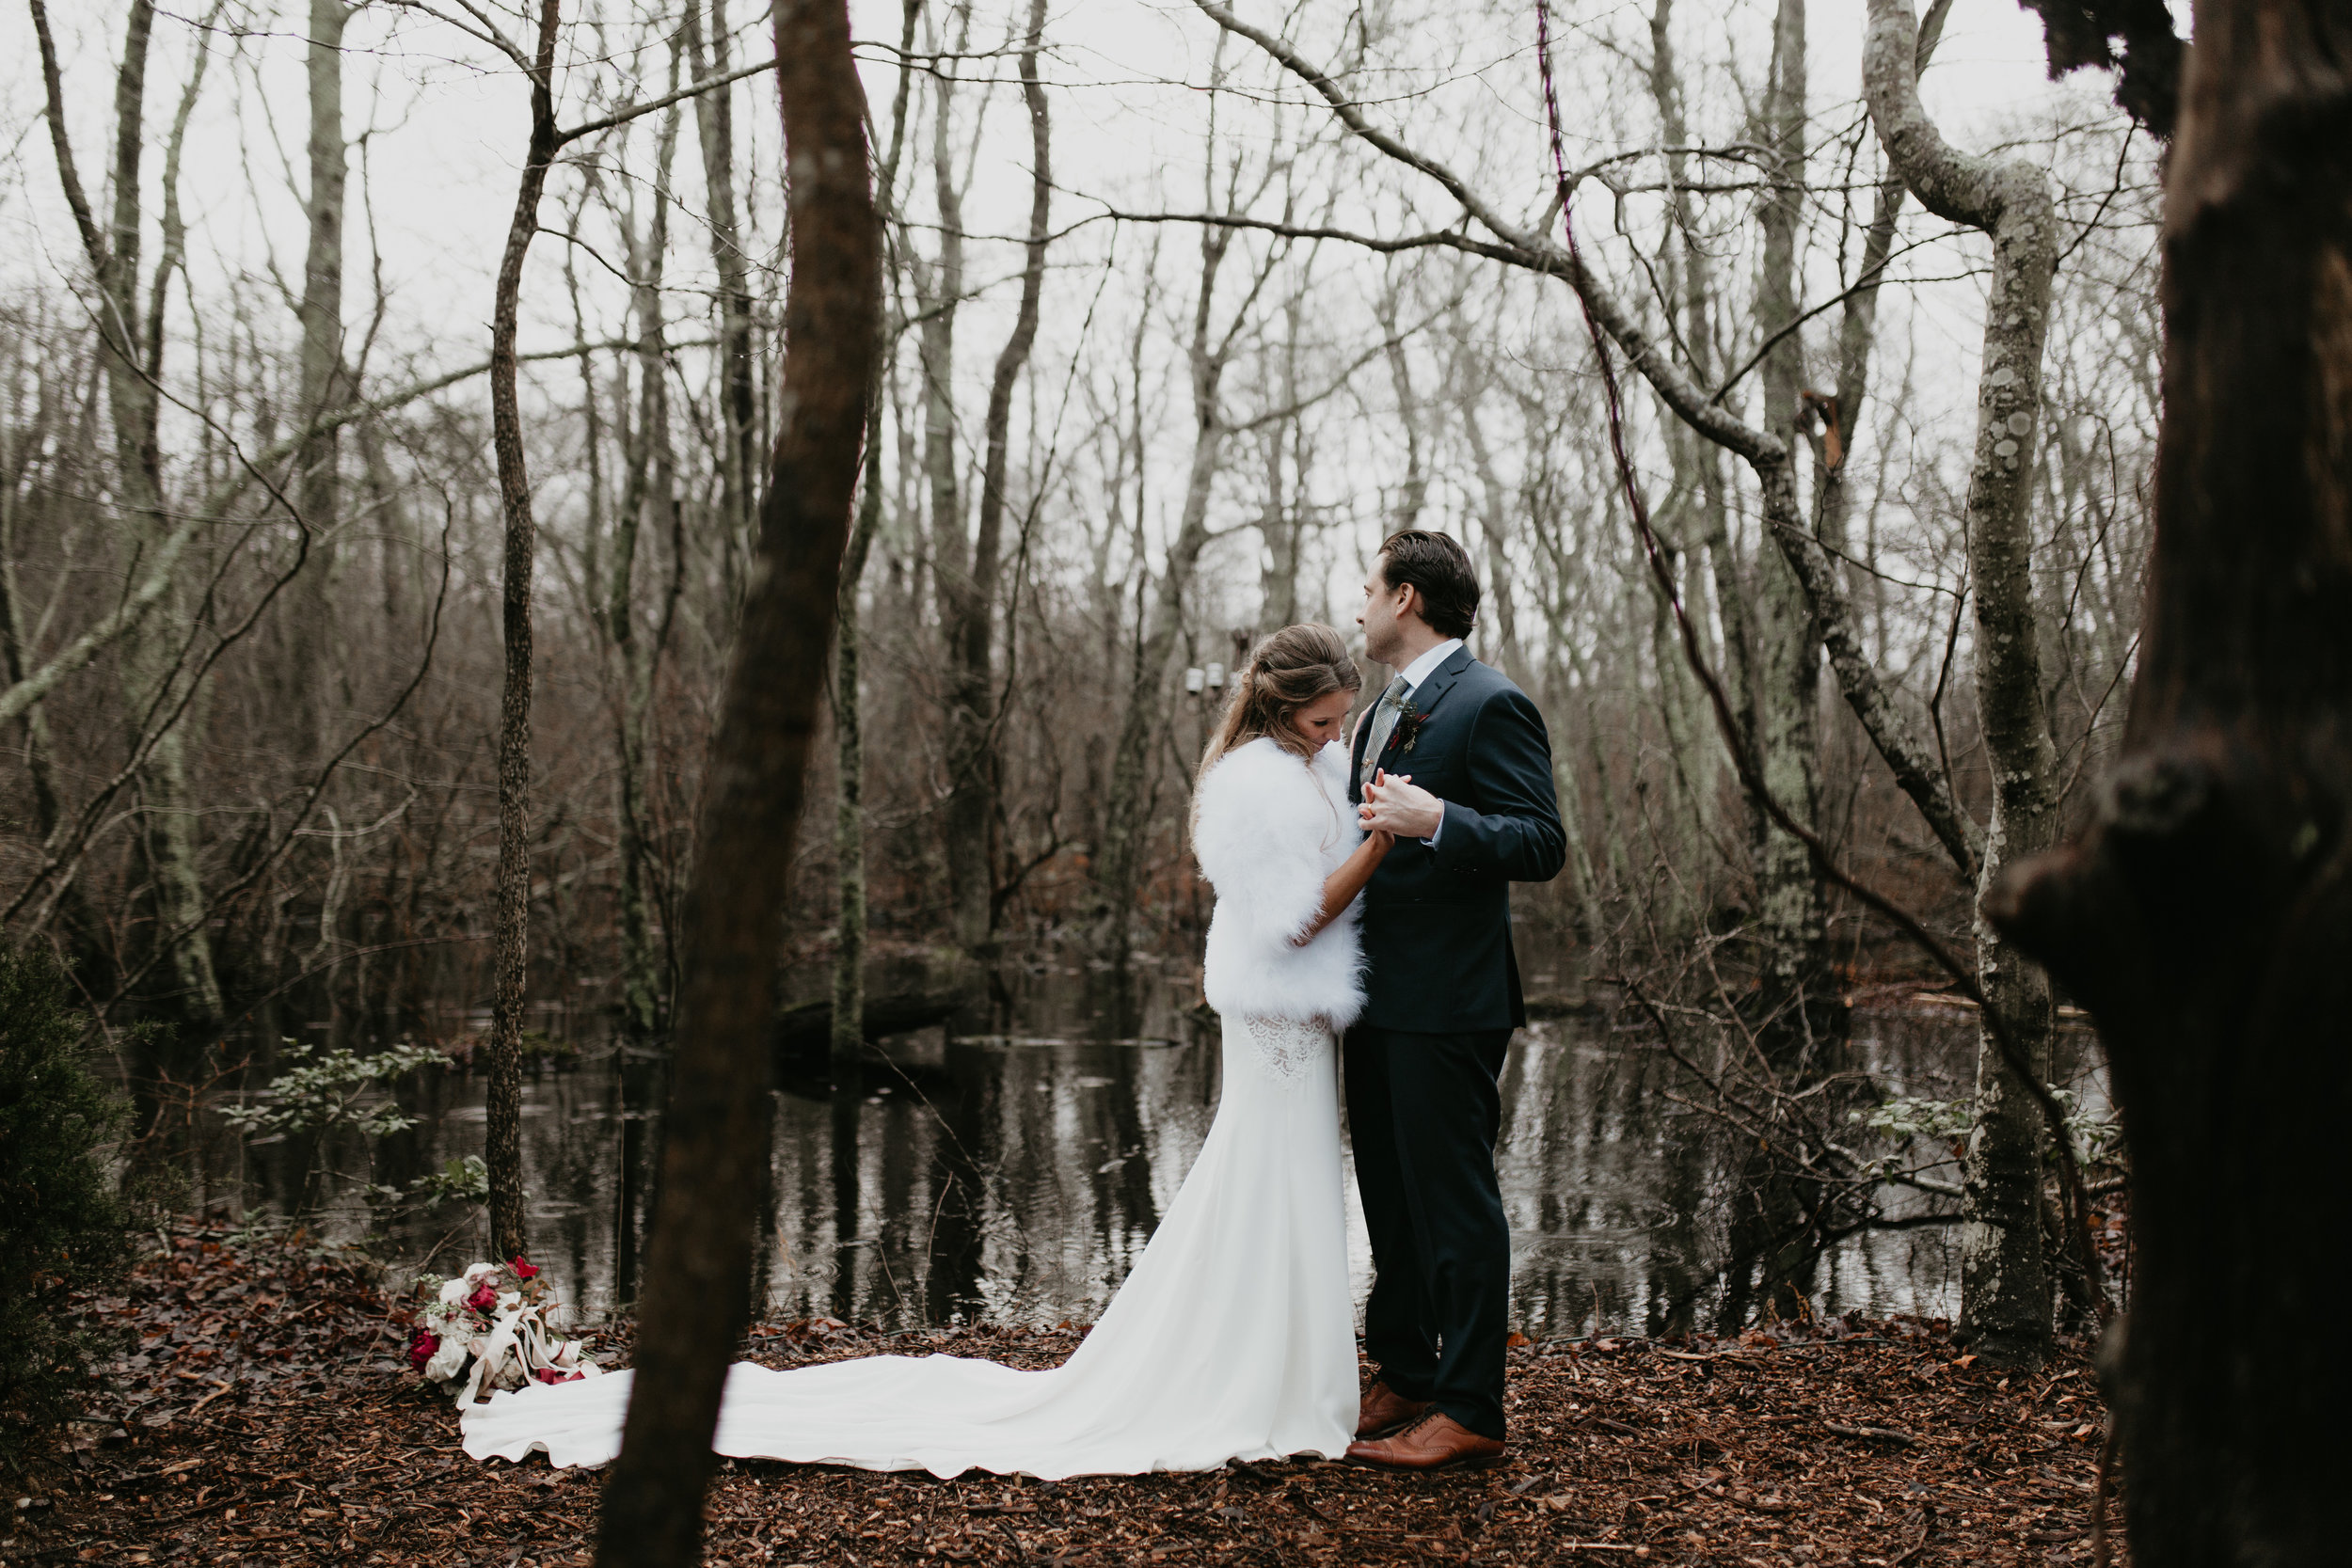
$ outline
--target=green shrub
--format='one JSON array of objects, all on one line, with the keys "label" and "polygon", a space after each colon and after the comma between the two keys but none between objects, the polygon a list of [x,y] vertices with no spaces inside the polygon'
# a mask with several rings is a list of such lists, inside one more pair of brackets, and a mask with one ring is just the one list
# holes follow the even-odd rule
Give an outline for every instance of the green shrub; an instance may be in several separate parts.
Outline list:
[{"label": "green shrub", "polygon": [[86,1069],[82,1021],[71,1008],[67,979],[48,955],[0,945],[0,1453],[15,1449],[32,1431],[75,1414],[98,1345],[68,1308],[70,1293],[103,1286],[122,1275],[132,1255],[129,1217],[103,1162],[102,1152],[120,1132],[127,1108]]},{"label": "green shrub", "polygon": [[[333,1135],[349,1131],[369,1142],[372,1168],[373,1141],[418,1125],[387,1092],[396,1081],[428,1065],[446,1065],[446,1055],[436,1050],[404,1042],[364,1058],[347,1048],[330,1050],[286,1038],[278,1074],[248,1101],[223,1109],[221,1117],[252,1142],[308,1137],[312,1150],[296,1212],[308,1212]],[[379,1195],[388,1190],[370,1184],[370,1190]]]}]

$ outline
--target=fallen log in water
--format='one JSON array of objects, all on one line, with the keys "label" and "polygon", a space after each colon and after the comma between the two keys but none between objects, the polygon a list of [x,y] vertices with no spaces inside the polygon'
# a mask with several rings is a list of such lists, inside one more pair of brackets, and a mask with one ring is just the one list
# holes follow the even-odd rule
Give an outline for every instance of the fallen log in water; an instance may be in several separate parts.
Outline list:
[{"label": "fallen log in water", "polygon": [[[907,990],[867,997],[862,1011],[862,1031],[867,1041],[947,1022],[967,1001],[967,992],[942,989]],[[824,1055],[829,1049],[834,1006],[829,999],[784,1008],[776,1015],[771,1043],[777,1054],[793,1056]]]}]

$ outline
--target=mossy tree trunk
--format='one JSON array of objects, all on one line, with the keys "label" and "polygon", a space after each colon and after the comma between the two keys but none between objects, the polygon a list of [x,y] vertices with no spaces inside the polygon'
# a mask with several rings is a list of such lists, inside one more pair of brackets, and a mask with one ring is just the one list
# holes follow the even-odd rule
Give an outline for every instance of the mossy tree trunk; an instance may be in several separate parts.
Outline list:
[{"label": "mossy tree trunk", "polygon": [[[2009,862],[2049,847],[2057,831],[2057,754],[2045,714],[2032,578],[2031,486],[2057,231],[2057,214],[2043,175],[2023,161],[1972,157],[1947,145],[1918,101],[1916,29],[1907,0],[1871,0],[1865,47],[1866,94],[1891,166],[1932,214],[1985,230],[1994,244],[1978,388],[1979,425],[1965,509],[1976,611],[1975,673],[1979,715],[1994,781],[1994,812],[1984,844],[1979,886],[1989,889]],[[2003,1366],[2037,1365],[2047,1355],[2052,1333],[2051,1276],[2044,1246],[2042,1196],[2046,1136],[2040,1106],[1990,1032],[1979,1029],[1975,1119],[1964,1159],[1961,1334],[1974,1350]],[[1981,913],[1977,922],[1977,977],[2034,1073],[2046,1077],[2055,1021],[2048,975],[2013,950]]]}]

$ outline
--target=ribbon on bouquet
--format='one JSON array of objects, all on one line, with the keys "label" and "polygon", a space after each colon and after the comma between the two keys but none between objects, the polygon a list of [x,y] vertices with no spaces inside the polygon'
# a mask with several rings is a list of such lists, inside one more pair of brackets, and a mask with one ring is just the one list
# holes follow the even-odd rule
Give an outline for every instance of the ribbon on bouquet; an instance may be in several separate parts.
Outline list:
[{"label": "ribbon on bouquet", "polygon": [[474,1366],[456,1401],[462,1407],[476,1402],[485,1386],[494,1386],[508,1355],[514,1356],[526,1386],[543,1370],[561,1372],[564,1377],[598,1375],[603,1370],[593,1361],[580,1356],[578,1340],[555,1340],[541,1318],[537,1306],[524,1303],[518,1295],[501,1296],[490,1332],[473,1343]]}]

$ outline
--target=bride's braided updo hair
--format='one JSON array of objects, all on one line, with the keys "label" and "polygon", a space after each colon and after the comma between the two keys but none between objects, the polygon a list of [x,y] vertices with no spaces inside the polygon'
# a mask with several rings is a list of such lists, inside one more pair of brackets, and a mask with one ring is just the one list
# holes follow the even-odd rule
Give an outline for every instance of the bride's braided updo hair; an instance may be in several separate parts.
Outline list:
[{"label": "bride's braided updo hair", "polygon": [[1328,626],[1307,623],[1287,626],[1261,641],[1233,680],[1233,689],[1202,757],[1199,774],[1203,777],[1226,752],[1263,736],[1301,758],[1310,758],[1318,747],[1293,725],[1292,717],[1298,709],[1336,691],[1359,691],[1363,677],[1340,634]]}]

